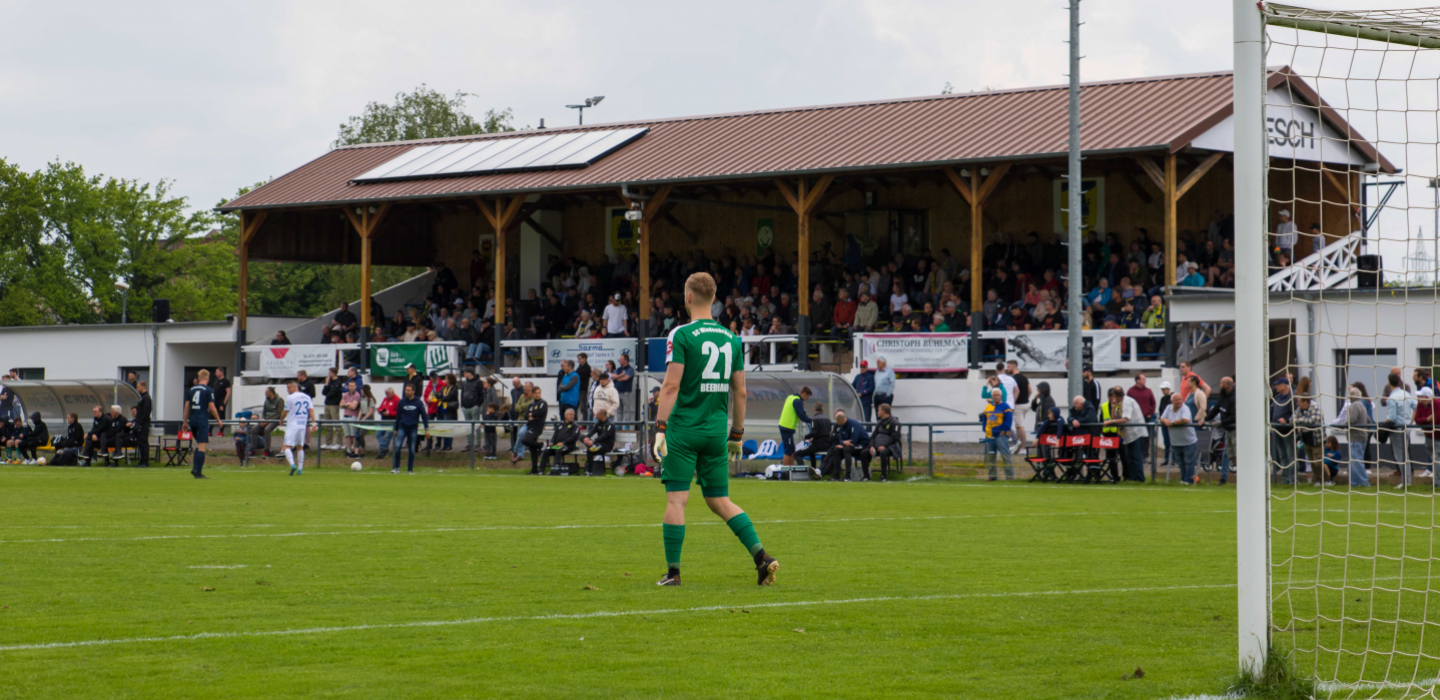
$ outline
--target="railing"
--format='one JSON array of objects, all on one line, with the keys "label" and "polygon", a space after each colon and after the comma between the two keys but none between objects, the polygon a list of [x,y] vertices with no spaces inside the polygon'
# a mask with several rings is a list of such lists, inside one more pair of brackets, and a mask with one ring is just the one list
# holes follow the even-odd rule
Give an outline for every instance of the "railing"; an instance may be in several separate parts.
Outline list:
[{"label": "railing", "polygon": [[1234,325],[1230,323],[1184,323],[1185,332],[1180,336],[1177,358],[1193,363],[1205,356],[1217,351],[1226,343],[1233,343],[1234,333]]},{"label": "railing", "polygon": [[1287,291],[1341,289],[1353,288],[1356,280],[1358,256],[1364,253],[1365,240],[1361,232],[1353,232],[1283,269],[1270,275],[1268,282],[1268,291]]},{"label": "railing", "polygon": [[[953,340],[949,347],[915,350],[916,357],[921,360],[928,353],[942,353],[949,361],[928,366],[962,366],[974,369],[999,361],[1016,358],[1025,372],[1066,372],[1068,331],[1012,331],[994,330],[968,334],[962,333],[944,334]],[[1104,329],[1096,331],[1084,331],[1083,336],[1091,339],[1091,361],[1097,371],[1131,371],[1159,369],[1164,366],[1164,329]],[[856,333],[852,338],[854,367],[868,357],[863,345],[866,338],[908,335],[923,337],[929,334],[885,333]],[[898,372],[915,371],[948,371],[905,366],[903,357],[887,356],[890,367]],[[970,339],[978,336],[982,348],[978,354],[971,352]],[[1113,350],[1108,346],[1108,341],[1116,344]]]},{"label": "railing", "polygon": [[[261,344],[245,345],[242,349],[245,355],[245,366],[240,376],[248,378],[277,378],[294,376],[296,370],[304,369],[313,377],[323,377],[328,369],[333,367],[343,371],[347,364],[363,365],[361,361],[347,363],[344,353],[352,353],[351,360],[362,360],[362,345],[358,343],[314,344],[275,346],[264,340]],[[410,342],[390,341],[382,343],[369,343],[370,348],[382,348],[392,345],[417,345],[457,347],[460,351],[460,357],[453,370],[458,372],[464,360],[465,343],[460,341]],[[267,371],[263,355],[274,350],[284,350],[286,357],[271,359],[271,368]]]}]

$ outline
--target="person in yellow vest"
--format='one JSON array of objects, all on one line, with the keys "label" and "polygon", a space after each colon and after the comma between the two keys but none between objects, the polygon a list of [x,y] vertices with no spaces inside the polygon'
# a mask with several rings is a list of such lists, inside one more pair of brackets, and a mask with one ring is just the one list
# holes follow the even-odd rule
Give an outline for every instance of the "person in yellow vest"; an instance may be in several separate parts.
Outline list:
[{"label": "person in yellow vest", "polygon": [[807,415],[804,404],[813,394],[808,387],[802,387],[798,393],[788,396],[784,401],[778,423],[783,449],[782,465],[794,465],[795,442],[794,438],[799,422],[812,423],[812,419]]}]

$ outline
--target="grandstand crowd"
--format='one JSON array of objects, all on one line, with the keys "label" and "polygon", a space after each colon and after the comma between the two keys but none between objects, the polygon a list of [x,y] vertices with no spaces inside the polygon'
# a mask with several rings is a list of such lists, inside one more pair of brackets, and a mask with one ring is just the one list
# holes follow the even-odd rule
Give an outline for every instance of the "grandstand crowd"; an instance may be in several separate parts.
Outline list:
[{"label": "grandstand crowd", "polygon": [[[738,335],[772,335],[796,333],[800,293],[810,296],[810,335],[843,338],[856,331],[965,332],[972,329],[1055,330],[1068,327],[1065,310],[1069,271],[1064,247],[1043,243],[1037,231],[1024,234],[995,233],[983,253],[983,308],[971,309],[972,272],[947,247],[915,254],[867,254],[859,238],[847,236],[839,254],[827,243],[810,257],[810,289],[800,291],[798,254],[769,250],[760,255],[712,255],[700,249],[650,257],[650,320],[640,325],[639,256],[631,255],[594,261],[551,256],[542,284],[522,290],[515,278],[508,279],[502,332],[506,340],[570,337],[659,336],[686,319],[678,291],[689,274],[707,270],[717,281],[717,297],[711,315]],[[1163,328],[1164,244],[1146,228],[1138,228],[1124,245],[1119,233],[1089,234],[1082,247],[1084,326],[1088,329]],[[390,313],[372,301],[373,342],[463,341],[472,360],[491,356],[496,309],[487,260],[476,250],[472,254],[465,286],[446,260],[432,265],[433,283],[423,302]],[[1175,278],[1179,287],[1234,287],[1233,218],[1217,210],[1205,230],[1179,232]],[[359,316],[346,304],[323,329],[319,343],[358,342]],[[1275,237],[1274,265],[1288,264],[1298,237],[1285,211]],[[292,342],[281,332],[274,344]]]}]

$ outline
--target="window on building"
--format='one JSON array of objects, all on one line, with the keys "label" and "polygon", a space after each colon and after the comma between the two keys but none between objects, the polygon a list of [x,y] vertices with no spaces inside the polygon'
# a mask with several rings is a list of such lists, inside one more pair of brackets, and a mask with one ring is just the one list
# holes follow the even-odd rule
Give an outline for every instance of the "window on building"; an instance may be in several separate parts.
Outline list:
[{"label": "window on building", "polygon": [[1364,387],[1368,396],[1372,398],[1377,397],[1385,386],[1391,369],[1399,364],[1397,349],[1376,348],[1374,349],[1347,349],[1336,350],[1336,361],[1337,383],[1336,410],[1343,406],[1348,388],[1353,383],[1360,382]]},{"label": "window on building", "polygon": [[17,368],[21,380],[45,380],[45,368]]},{"label": "window on building", "polygon": [[132,366],[130,367],[118,367],[118,378],[120,381],[133,384],[130,379],[130,375],[135,375],[134,381],[143,381],[150,385],[150,368],[147,366]]}]

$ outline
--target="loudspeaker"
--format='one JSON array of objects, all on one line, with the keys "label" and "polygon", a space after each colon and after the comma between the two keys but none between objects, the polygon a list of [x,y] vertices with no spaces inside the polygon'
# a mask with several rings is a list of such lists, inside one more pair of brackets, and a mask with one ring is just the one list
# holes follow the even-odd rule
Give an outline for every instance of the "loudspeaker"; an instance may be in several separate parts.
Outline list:
[{"label": "loudspeaker", "polygon": [[166,323],[170,318],[170,303],[168,299],[157,299],[153,301],[152,309],[153,319],[153,323]]},{"label": "loudspeaker", "polygon": [[1377,289],[1383,287],[1383,272],[1381,266],[1381,259],[1379,255],[1359,255],[1357,259],[1357,287],[1363,289]]}]

